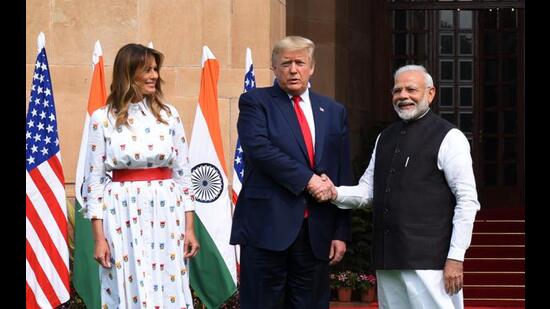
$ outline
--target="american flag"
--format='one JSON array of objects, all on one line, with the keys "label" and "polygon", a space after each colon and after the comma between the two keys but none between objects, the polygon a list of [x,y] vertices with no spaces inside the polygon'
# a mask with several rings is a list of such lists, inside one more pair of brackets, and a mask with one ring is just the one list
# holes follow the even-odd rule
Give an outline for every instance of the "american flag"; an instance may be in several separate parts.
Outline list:
[{"label": "american flag", "polygon": [[45,47],[44,33],[40,33],[38,40],[39,52],[36,60],[31,89],[31,93],[28,111],[26,119],[26,308],[54,308],[69,300],[69,258],[67,232],[67,212],[63,173],[62,168],[53,93]]},{"label": "american flag", "polygon": [[[233,178],[232,185],[232,199],[233,205],[236,205],[237,200],[241,189],[244,173],[245,164],[244,159],[244,153],[240,143],[240,140],[237,138],[234,160]],[[247,92],[256,87],[255,76],[252,61],[251,52],[250,48],[247,48],[246,53],[245,69],[244,84],[244,92]]]},{"label": "american flag", "polygon": [[236,205],[237,200],[241,189],[244,173],[244,154],[239,139],[237,139],[235,152],[234,159],[234,169],[232,187],[232,199],[233,205]]}]

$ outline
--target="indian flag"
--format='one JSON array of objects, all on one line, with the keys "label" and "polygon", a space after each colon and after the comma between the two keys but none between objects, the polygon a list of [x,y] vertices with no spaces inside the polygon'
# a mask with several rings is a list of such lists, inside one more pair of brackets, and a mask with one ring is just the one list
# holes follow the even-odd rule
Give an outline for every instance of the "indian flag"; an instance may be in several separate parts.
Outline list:
[{"label": "indian flag", "polygon": [[94,242],[92,232],[91,222],[83,217],[79,210],[82,208],[83,200],[81,192],[81,188],[85,178],[89,173],[86,162],[86,150],[88,142],[88,129],[92,113],[99,108],[105,106],[106,100],[106,95],[104,65],[101,46],[99,41],[96,41],[92,57],[93,63],[93,74],[81,144],[76,174],[75,187],[76,202],[75,221],[75,244],[73,274],[72,282],[74,287],[88,308],[92,309],[99,308],[101,303],[100,294],[100,288],[98,264],[93,258],[94,248]]},{"label": "indian flag", "polygon": [[217,97],[217,84],[219,76],[219,63],[208,47],[204,45],[202,53],[202,69],[199,98],[194,121],[190,143],[189,152],[192,169],[192,180],[196,201],[196,209],[195,232],[201,247],[197,256],[191,259],[189,270],[190,274],[190,283],[195,292],[207,308],[217,308],[236,292],[236,268],[235,247],[229,244],[229,240],[232,222],[231,201],[228,189],[228,181],[221,135]]}]

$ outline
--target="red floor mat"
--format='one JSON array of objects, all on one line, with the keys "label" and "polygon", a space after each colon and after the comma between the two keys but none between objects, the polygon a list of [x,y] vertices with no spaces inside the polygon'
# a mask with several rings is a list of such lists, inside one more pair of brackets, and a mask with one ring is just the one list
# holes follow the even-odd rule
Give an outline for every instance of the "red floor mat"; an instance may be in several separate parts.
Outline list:
[{"label": "red floor mat", "polygon": [[[355,302],[330,302],[330,309],[370,309],[379,308],[377,303],[372,303],[367,305],[363,303]],[[524,306],[519,307],[491,306],[465,306],[465,309],[524,309]]]}]

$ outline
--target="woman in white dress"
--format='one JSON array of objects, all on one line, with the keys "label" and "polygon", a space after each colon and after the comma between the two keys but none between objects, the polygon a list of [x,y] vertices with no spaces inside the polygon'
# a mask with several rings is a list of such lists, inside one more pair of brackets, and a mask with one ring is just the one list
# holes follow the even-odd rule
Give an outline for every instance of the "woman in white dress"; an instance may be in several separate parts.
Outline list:
[{"label": "woman in white dress", "polygon": [[191,184],[188,150],[182,121],[176,109],[164,101],[161,85],[160,70],[164,56],[156,50],[137,44],[128,44],[121,48],[115,58],[112,83],[106,106],[93,112],[90,123],[87,160],[90,173],[83,187],[85,217],[91,219],[95,244],[94,258],[100,263],[101,299],[103,308],[193,308],[187,268],[188,259],[196,255],[199,248],[194,232],[194,196]]}]

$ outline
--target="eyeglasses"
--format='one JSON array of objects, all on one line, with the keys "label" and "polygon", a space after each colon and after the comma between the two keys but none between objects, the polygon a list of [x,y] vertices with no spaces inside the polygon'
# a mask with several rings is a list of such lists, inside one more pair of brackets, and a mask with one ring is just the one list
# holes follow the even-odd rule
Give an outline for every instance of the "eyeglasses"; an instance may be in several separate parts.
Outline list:
[{"label": "eyeglasses", "polygon": [[[395,96],[396,95],[400,93],[404,90],[409,94],[411,95],[415,95],[419,93],[420,92],[419,88],[413,87],[409,87],[401,88],[398,87],[391,89],[391,94]],[[426,91],[434,87],[425,87]]]}]

